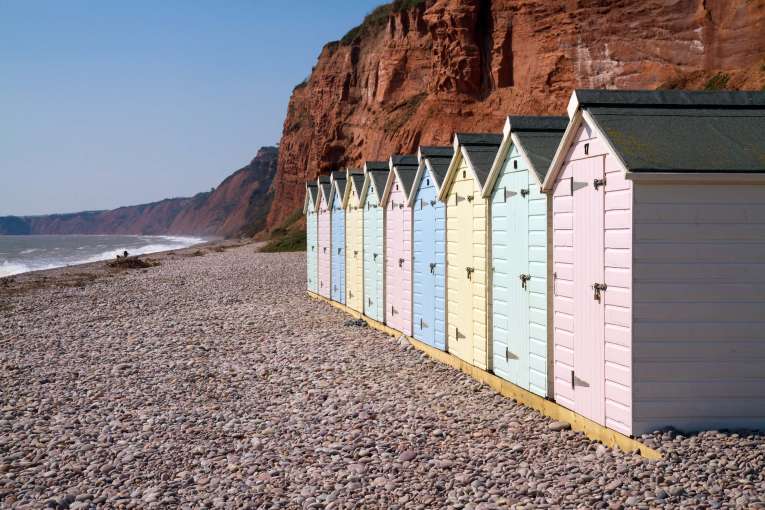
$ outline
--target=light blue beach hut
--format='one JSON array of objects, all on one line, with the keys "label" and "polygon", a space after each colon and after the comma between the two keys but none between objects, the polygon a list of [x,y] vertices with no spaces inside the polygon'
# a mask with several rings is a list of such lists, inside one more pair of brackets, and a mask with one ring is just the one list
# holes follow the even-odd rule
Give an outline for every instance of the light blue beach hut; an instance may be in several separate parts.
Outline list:
[{"label": "light blue beach hut", "polygon": [[318,267],[317,260],[318,256],[317,233],[318,226],[316,209],[318,194],[318,188],[316,182],[306,183],[306,191],[303,211],[306,217],[307,255],[306,254],[307,274],[307,289],[312,292],[318,293]]},{"label": "light blue beach hut", "polygon": [[382,161],[370,161],[365,163],[364,168],[365,179],[361,195],[361,202],[363,209],[363,232],[364,246],[363,250],[364,298],[364,315],[379,322],[384,322],[384,211],[381,202],[389,170],[388,162]]},{"label": "light blue beach hut", "polygon": [[446,281],[445,244],[446,215],[444,203],[438,200],[437,196],[453,156],[453,147],[420,147],[418,154],[418,169],[412,186],[414,191],[410,194],[409,203],[412,210],[412,251],[413,255],[412,290],[412,333],[414,338],[442,350],[446,350],[445,285]]},{"label": "light blue beach hut", "polygon": [[346,173],[342,171],[331,172],[330,178],[332,187],[330,200],[331,210],[331,299],[345,305],[345,230],[346,224],[343,202],[346,186]]},{"label": "light blue beach hut", "polygon": [[549,197],[541,191],[541,185],[568,123],[567,117],[541,117],[509,116],[505,124],[502,144],[492,167],[482,195],[491,202],[491,309],[493,368],[496,375],[523,388],[545,397],[552,394],[552,351],[550,309],[548,302],[549,265],[548,260],[548,217]]}]

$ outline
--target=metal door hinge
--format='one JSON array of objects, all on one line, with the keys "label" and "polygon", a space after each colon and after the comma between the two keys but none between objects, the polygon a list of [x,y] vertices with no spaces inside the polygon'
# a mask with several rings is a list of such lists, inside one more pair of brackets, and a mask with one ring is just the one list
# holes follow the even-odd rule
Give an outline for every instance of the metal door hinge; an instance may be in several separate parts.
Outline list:
[{"label": "metal door hinge", "polygon": [[592,287],[594,291],[594,299],[600,302],[601,300],[601,292],[603,292],[607,290],[607,285],[604,283],[593,283]]},{"label": "metal door hinge", "polygon": [[571,370],[570,373],[570,379],[571,389],[574,390],[575,388],[575,379],[574,370]]},{"label": "metal door hinge", "polygon": [[470,280],[472,280],[472,275],[474,271],[475,273],[475,268],[471,267],[466,267],[467,278]]},{"label": "metal door hinge", "polygon": [[606,180],[605,178],[601,179],[597,179],[597,178],[593,180],[593,185],[596,191],[601,186],[605,186],[606,184]]},{"label": "metal door hinge", "polygon": [[527,282],[531,279],[531,275],[527,274],[522,274],[518,276],[520,277],[521,283],[523,289],[527,289]]},{"label": "metal door hinge", "polygon": [[507,346],[505,348],[505,354],[506,362],[509,362],[509,350]]},{"label": "metal door hinge", "polygon": [[524,198],[530,193],[529,189],[521,189],[520,191],[520,195]]}]

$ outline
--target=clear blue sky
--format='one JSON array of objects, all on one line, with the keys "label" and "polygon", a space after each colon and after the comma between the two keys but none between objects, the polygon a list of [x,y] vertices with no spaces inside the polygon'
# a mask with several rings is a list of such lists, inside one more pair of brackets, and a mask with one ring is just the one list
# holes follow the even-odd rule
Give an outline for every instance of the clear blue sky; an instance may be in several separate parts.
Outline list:
[{"label": "clear blue sky", "polygon": [[0,0],[0,215],[23,215],[113,208],[208,190],[253,157],[259,147],[278,143],[291,90],[309,74],[324,43],[340,38],[382,0],[301,0],[279,1],[251,0],[104,1],[98,0]]}]

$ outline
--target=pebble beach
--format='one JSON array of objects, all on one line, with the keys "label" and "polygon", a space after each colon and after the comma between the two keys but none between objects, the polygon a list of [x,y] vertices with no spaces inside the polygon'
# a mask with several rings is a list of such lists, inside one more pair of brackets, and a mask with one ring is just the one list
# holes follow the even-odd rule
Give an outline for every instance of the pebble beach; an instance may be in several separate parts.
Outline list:
[{"label": "pebble beach", "polygon": [[458,371],[435,362],[408,344],[366,327],[337,310],[305,295],[305,253],[259,253],[254,244],[163,254],[155,267],[106,272],[101,264],[49,272],[43,285],[34,274],[0,281],[0,508],[330,508],[473,508],[765,508],[765,435],[751,431],[708,431],[691,435],[668,430],[637,438],[664,454],[658,462],[606,447],[492,391]]}]

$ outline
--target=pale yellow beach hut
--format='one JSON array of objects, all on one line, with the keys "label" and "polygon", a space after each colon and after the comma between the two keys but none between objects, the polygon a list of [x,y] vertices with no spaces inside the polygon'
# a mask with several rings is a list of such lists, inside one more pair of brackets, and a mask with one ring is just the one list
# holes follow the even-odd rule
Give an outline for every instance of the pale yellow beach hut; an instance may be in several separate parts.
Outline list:
[{"label": "pale yellow beach hut", "polygon": [[486,181],[503,137],[498,134],[467,134],[457,133],[454,139],[454,154],[438,197],[446,206],[446,266],[447,350],[468,363],[485,370],[490,369],[490,331],[488,321],[490,244],[489,239],[489,201],[482,196],[482,189]]},{"label": "pale yellow beach hut", "polygon": [[346,245],[345,255],[346,259],[345,267],[346,271],[346,305],[354,310],[363,313],[363,215],[363,208],[360,201],[364,180],[363,170],[349,169],[347,175],[343,206],[345,210],[346,226],[346,233],[345,237]]}]

